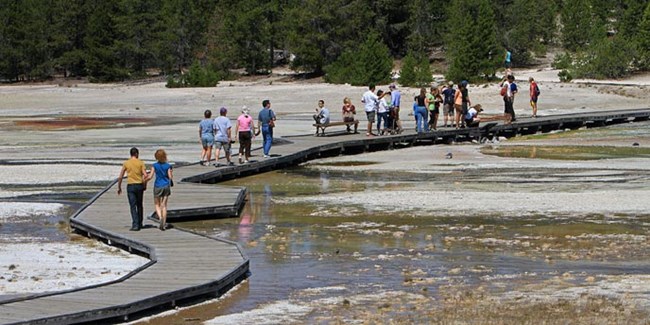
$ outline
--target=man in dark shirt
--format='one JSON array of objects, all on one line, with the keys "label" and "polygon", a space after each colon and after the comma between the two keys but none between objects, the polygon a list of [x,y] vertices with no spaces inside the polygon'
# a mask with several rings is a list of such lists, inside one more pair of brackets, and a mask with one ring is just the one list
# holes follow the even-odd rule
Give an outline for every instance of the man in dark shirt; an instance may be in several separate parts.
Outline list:
[{"label": "man in dark shirt", "polygon": [[273,139],[273,135],[274,121],[277,119],[274,113],[271,109],[271,102],[267,99],[262,102],[263,107],[259,114],[258,118],[258,122],[261,127],[261,131],[263,136],[263,146],[264,158],[269,158],[270,150],[272,145]]}]

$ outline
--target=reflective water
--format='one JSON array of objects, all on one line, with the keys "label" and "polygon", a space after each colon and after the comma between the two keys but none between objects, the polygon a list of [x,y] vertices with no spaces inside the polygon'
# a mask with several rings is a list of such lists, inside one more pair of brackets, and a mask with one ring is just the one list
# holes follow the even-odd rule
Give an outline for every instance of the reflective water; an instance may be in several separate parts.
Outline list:
[{"label": "reflective water", "polygon": [[[380,319],[387,321],[399,315],[412,299],[399,300],[409,293],[434,300],[441,299],[451,287],[479,287],[491,292],[507,292],[520,286],[543,282],[563,274],[574,274],[566,285],[579,284],[590,276],[628,274],[647,274],[650,268],[647,250],[650,216],[645,216],[495,215],[480,215],[439,216],[434,213],[365,213],[339,206],[336,201],[325,204],[282,203],[285,197],[305,197],[345,191],[352,195],[388,184],[387,190],[412,186],[407,175],[394,175],[385,179],[372,173],[320,172],[307,168],[296,168],[232,181],[223,185],[247,186],[250,190],[249,201],[240,218],[191,222],[180,225],[209,235],[220,236],[241,243],[251,260],[252,277],[225,301],[191,309],[159,321],[175,321],[230,316],[215,319],[216,323],[242,322],[251,324],[263,322],[277,323],[276,315],[285,315],[281,322],[308,322],[339,319],[342,312],[347,320],[365,316],[361,311],[340,312],[323,306],[324,300],[331,299],[342,303],[366,295],[367,304],[385,304],[386,295],[399,293],[394,304],[401,308],[388,308]],[[423,321],[434,321],[425,317]]]}]

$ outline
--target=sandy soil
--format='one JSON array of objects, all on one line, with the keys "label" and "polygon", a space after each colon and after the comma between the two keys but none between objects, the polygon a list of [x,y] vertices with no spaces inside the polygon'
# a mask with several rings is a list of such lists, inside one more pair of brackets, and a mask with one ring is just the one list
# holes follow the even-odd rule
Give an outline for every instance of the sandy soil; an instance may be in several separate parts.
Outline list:
[{"label": "sandy soil", "polygon": [[124,276],[136,268],[148,262],[148,259],[84,238],[68,243],[28,243],[6,244],[0,245],[0,291],[4,295],[66,290],[114,280]]},{"label": "sandy soil", "polygon": [[[277,136],[312,133],[311,118],[318,99],[324,99],[332,114],[332,120],[341,120],[339,108],[343,97],[348,96],[361,111],[360,99],[365,87],[304,83],[282,83],[280,77],[269,77],[251,82],[225,82],[214,88],[166,89],[163,83],[139,85],[106,85],[84,84],[66,86],[50,85],[31,85],[0,87],[0,153],[3,159],[27,159],[44,158],[44,153],[37,147],[56,148],[55,158],[99,159],[123,157],[131,144],[145,148],[143,157],[148,158],[147,151],[162,146],[169,147],[172,161],[197,161],[197,125],[205,109],[215,110],[223,106],[230,109],[228,117],[235,119],[243,105],[251,108],[253,116],[258,113],[262,99],[269,98],[278,117]],[[539,78],[542,89],[539,105],[539,114],[543,115],[602,110],[647,107],[650,97],[647,86],[590,85],[574,83],[564,84],[556,82],[551,77],[547,82],[540,74]],[[151,119],[153,125],[125,127],[126,123],[115,123],[113,128],[88,129],[84,127],[77,130],[55,131],[36,126],[16,127],[17,121],[44,120],[70,116],[85,117]],[[473,103],[481,103],[489,115],[502,113],[502,103],[496,83],[470,87],[470,96]],[[527,80],[518,83],[524,91],[514,103],[519,117],[531,116],[526,98]],[[416,95],[417,89],[403,88],[402,92],[407,108],[411,104],[408,98]],[[412,127],[413,123],[406,109],[402,115],[406,127]],[[548,72],[521,71],[522,76]],[[645,75],[643,82],[650,80],[650,75]],[[377,87],[387,89],[386,84]]]}]

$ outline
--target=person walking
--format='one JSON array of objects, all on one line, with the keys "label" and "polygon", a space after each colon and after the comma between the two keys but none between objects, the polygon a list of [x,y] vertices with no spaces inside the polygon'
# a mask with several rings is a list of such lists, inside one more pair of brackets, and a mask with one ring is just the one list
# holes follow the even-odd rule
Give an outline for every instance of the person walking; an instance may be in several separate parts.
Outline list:
[{"label": "person walking", "polygon": [[262,102],[263,107],[258,116],[258,125],[260,126],[263,138],[263,146],[264,158],[270,158],[270,150],[272,145],[273,139],[273,128],[275,127],[275,123],[276,117],[274,113],[271,109],[271,101],[267,99]]},{"label": "person walking", "polygon": [[209,110],[205,110],[204,115],[204,119],[200,121],[199,126],[199,141],[202,147],[202,151],[200,161],[201,165],[208,166],[211,158],[212,148],[214,144],[214,130],[213,126],[214,122],[211,117],[213,113]]},{"label": "person walking", "polygon": [[226,117],[227,113],[227,108],[221,106],[220,111],[220,116],[214,120],[215,138],[215,165],[219,165],[219,158],[221,149],[223,148],[228,167],[229,166],[233,165],[231,158],[231,141],[232,139],[231,134],[232,124],[229,118]]},{"label": "person walking", "polygon": [[537,108],[538,110],[537,103],[540,92],[539,87],[533,77],[529,77],[530,89],[529,87],[530,99],[530,103],[532,110],[532,117],[536,118],[537,116]]},{"label": "person walking", "polygon": [[255,128],[253,118],[249,115],[249,110],[245,105],[241,111],[241,115],[237,119],[237,123],[235,129],[235,140],[239,140],[239,154],[238,156],[240,164],[244,163],[248,163],[251,155],[251,150],[253,135],[253,131]]},{"label": "person walking", "polygon": [[139,159],[139,151],[136,147],[130,148],[130,158],[124,162],[118,177],[117,186],[118,184],[117,194],[121,196],[122,190],[122,181],[126,172],[127,176],[127,193],[132,221],[130,231],[139,231],[143,226],[143,217],[144,213],[143,208],[143,194],[146,189],[147,176],[144,162]]},{"label": "person walking", "polygon": [[159,219],[159,229],[163,231],[166,229],[167,209],[168,199],[171,194],[171,188],[173,185],[173,175],[172,166],[167,161],[167,156],[165,150],[159,149],[155,152],[154,156],[157,162],[152,165],[149,178],[152,178],[155,174],[155,178],[153,194],[156,213]]},{"label": "person walking", "polygon": [[427,93],[425,88],[421,88],[420,95],[416,97],[417,106],[415,110],[416,128],[417,133],[428,132],[428,114],[426,106],[427,100]]},{"label": "person walking", "polygon": [[509,49],[506,49],[506,51],[504,59],[505,67],[507,70],[511,69],[512,65],[512,54]]}]

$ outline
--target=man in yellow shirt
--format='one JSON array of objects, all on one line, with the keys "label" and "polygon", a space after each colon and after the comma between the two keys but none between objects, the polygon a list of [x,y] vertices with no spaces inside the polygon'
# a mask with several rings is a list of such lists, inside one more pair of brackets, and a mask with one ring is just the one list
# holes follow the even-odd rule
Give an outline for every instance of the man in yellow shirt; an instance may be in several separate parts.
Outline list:
[{"label": "man in yellow shirt", "polygon": [[132,225],[129,231],[139,231],[143,226],[143,194],[146,188],[146,183],[149,179],[147,178],[146,167],[143,161],[139,160],[139,152],[137,148],[134,147],[130,149],[130,158],[124,162],[118,178],[118,186],[117,193],[119,196],[122,192],[122,181],[126,172],[127,174],[127,192],[132,220]]}]

